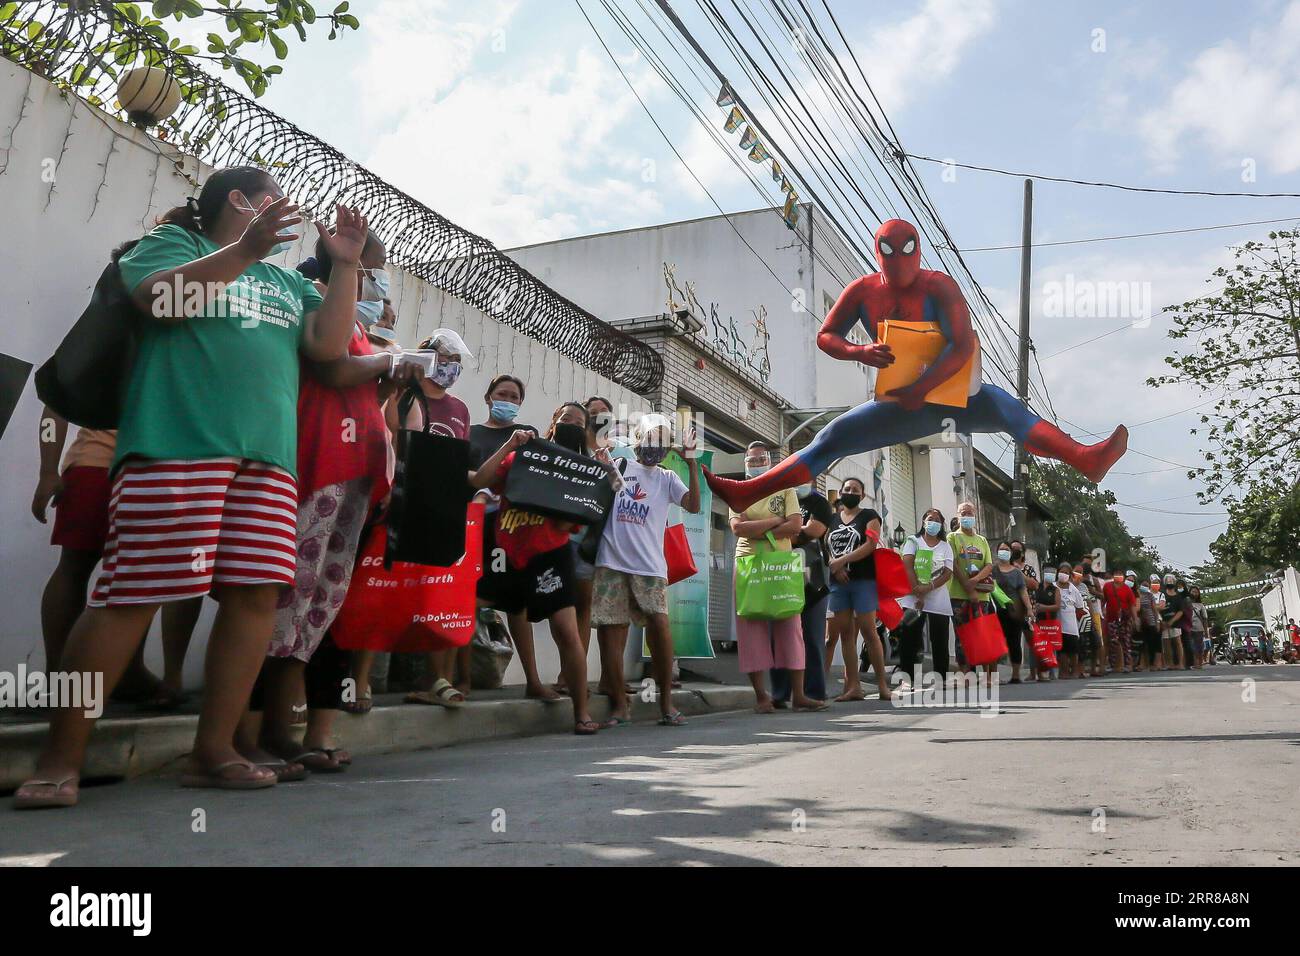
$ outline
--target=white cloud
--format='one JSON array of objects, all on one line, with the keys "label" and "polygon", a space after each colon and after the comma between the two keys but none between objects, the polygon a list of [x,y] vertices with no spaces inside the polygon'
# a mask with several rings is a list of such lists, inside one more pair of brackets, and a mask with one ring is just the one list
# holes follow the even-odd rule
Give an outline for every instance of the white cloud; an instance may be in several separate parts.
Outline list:
[{"label": "white cloud", "polygon": [[[927,0],[918,12],[900,22],[882,27],[871,26],[870,40],[863,44],[855,44],[859,61],[878,98],[887,110],[895,111],[904,107],[920,93],[941,85],[956,68],[969,44],[993,27],[996,7],[993,0]],[[857,73],[851,65],[845,65],[852,77]]]},{"label": "white cloud", "polygon": [[1189,143],[1208,149],[1217,159],[1238,162],[1251,157],[1278,174],[1300,170],[1300,127],[1294,120],[1300,113],[1300,0],[1294,0],[1285,9],[1276,24],[1252,32],[1244,44],[1228,40],[1202,51],[1192,59],[1185,76],[1175,85],[1161,105],[1143,114],[1139,125],[1152,159],[1164,168],[1171,168]]},{"label": "white cloud", "polygon": [[656,183],[642,180],[640,151],[626,144],[627,120],[638,107],[616,72],[593,52],[581,50],[512,61],[509,74],[477,72],[459,79],[445,96],[411,104],[390,132],[378,138],[365,162],[370,168],[458,223],[504,246],[546,241],[587,229],[599,229],[609,222],[643,221],[663,208]]}]

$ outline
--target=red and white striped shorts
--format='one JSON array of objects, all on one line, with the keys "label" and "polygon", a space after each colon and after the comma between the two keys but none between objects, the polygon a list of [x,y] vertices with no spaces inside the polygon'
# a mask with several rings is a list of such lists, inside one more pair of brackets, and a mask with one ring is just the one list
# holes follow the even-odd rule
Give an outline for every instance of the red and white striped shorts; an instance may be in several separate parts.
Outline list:
[{"label": "red and white striped shorts", "polygon": [[104,551],[103,569],[87,604],[94,607],[168,602],[208,594],[213,584],[293,584],[296,562],[297,488],[295,478],[281,468],[256,461],[236,459],[190,460],[134,459],[123,464],[114,481],[110,503],[110,527]]}]

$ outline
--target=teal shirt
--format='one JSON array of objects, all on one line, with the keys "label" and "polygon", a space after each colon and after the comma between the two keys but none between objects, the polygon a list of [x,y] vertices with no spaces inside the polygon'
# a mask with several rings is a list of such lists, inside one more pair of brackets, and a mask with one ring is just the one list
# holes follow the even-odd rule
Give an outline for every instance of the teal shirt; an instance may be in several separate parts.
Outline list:
[{"label": "teal shirt", "polygon": [[[176,322],[147,319],[141,322],[138,350],[119,427],[114,469],[128,456],[158,459],[244,458],[275,465],[296,476],[297,412],[300,344],[305,316],[320,307],[323,297],[303,275],[262,261],[249,268],[198,314]],[[148,276],[214,253],[220,248],[206,237],[174,225],[162,225],[151,232],[119,260],[125,286],[133,292]],[[190,290],[170,296],[179,313]]]}]

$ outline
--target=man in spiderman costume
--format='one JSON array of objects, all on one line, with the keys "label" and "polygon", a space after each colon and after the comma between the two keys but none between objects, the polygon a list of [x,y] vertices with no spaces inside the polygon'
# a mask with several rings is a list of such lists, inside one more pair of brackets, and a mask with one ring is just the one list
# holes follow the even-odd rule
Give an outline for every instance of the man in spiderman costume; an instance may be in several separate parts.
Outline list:
[{"label": "man in spiderman costume", "polygon": [[[880,272],[854,280],[842,293],[817,335],[818,348],[836,358],[882,368],[895,361],[887,344],[855,344],[845,337],[859,321],[875,341],[880,320],[934,323],[949,344],[914,383],[887,392],[895,401],[869,401],[835,419],[805,448],[762,475],[746,480],[724,479],[704,471],[709,487],[736,513],[780,490],[808,483],[836,460],[945,431],[945,419],[952,430],[965,433],[1003,432],[1011,436],[1031,454],[1063,461],[1098,483],[1127,449],[1127,429],[1121,424],[1107,440],[1091,445],[1080,444],[1055,426],[1033,414],[1019,399],[993,384],[981,383],[977,342],[966,303],[954,279],[943,273],[920,268],[920,241],[914,225],[896,218],[883,223],[874,236]],[[927,393],[962,370],[974,354],[968,403],[964,408],[926,403]]]}]

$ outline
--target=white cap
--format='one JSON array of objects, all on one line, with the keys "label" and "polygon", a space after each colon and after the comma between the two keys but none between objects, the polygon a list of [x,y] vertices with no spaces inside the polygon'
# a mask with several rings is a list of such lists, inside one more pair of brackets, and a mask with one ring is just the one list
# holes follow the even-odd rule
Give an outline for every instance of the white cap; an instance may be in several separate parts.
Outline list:
[{"label": "white cap", "polygon": [[668,417],[657,413],[648,413],[641,416],[634,429],[633,434],[634,441],[638,444],[651,432],[659,429],[667,428],[671,436],[673,429],[673,423]]},{"label": "white cap", "polygon": [[476,367],[476,357],[458,333],[452,329],[440,328],[432,331],[427,339],[428,344],[425,348],[445,353],[459,355],[462,365]]}]

